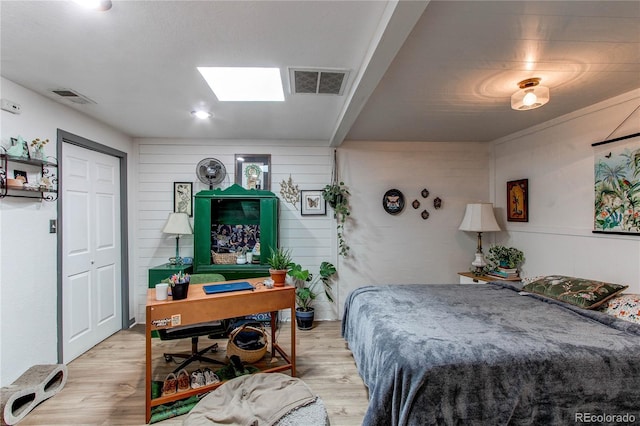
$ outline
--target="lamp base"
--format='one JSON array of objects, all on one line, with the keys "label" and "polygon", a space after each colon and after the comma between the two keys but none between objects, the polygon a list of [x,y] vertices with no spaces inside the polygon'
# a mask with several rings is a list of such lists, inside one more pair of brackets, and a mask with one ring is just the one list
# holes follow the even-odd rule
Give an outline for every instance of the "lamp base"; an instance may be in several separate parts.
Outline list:
[{"label": "lamp base", "polygon": [[179,257],[173,257],[169,258],[169,264],[174,265],[181,265],[184,263],[183,258]]},{"label": "lamp base", "polygon": [[483,270],[484,268],[487,264],[484,258],[484,256],[482,252],[476,252],[475,254],[475,258],[471,265],[475,268],[473,272],[474,274],[478,276],[483,274]]}]

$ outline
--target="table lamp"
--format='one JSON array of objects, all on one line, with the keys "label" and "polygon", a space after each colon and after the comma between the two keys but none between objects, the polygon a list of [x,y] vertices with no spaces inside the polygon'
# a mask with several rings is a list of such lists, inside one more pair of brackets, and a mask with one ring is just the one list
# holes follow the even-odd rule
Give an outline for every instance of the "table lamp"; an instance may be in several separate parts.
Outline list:
[{"label": "table lamp", "polygon": [[482,232],[489,232],[500,231],[500,228],[496,221],[493,210],[493,204],[489,203],[478,203],[474,204],[467,204],[465,214],[459,229],[463,231],[478,232],[477,249],[472,266],[475,267],[474,275],[482,275],[483,269],[487,264],[482,251]]},{"label": "table lamp", "polygon": [[181,235],[188,235],[193,234],[193,231],[189,221],[189,216],[185,213],[170,213],[163,229],[162,232],[166,234],[172,234],[176,235],[176,254],[174,258],[170,258],[169,261],[172,264],[182,264],[182,259],[179,254],[179,239]]}]

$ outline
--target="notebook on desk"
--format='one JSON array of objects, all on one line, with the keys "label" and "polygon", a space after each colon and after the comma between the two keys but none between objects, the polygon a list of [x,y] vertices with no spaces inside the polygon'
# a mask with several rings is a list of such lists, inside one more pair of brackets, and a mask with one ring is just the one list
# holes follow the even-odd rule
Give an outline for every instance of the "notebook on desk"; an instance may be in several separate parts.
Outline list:
[{"label": "notebook on desk", "polygon": [[254,290],[254,287],[248,282],[236,282],[232,283],[216,284],[204,285],[203,287],[205,294],[215,294],[229,292],[247,290]]}]

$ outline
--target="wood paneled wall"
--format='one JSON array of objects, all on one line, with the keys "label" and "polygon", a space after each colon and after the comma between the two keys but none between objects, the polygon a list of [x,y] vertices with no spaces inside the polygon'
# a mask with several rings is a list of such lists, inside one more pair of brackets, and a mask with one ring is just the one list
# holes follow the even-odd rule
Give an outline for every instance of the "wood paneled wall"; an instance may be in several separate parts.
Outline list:
[{"label": "wood paneled wall", "polygon": [[[135,281],[136,309],[136,322],[144,322],[148,268],[164,263],[175,254],[175,237],[163,235],[161,231],[169,213],[173,211],[173,182],[194,182],[194,194],[209,187],[197,179],[195,172],[197,163],[202,159],[212,157],[224,162],[228,175],[220,186],[224,189],[235,182],[235,154],[271,154],[271,191],[280,197],[280,184],[291,176],[294,183],[302,190],[322,189],[331,179],[333,149],[326,146],[326,142],[208,140],[136,139],[138,169],[136,198],[137,212],[136,224],[137,230],[134,252],[136,267]],[[332,212],[328,211],[326,216],[300,216],[300,202],[293,205],[280,200],[280,246],[291,249],[295,261],[315,273],[324,259],[336,263],[335,228]],[[193,256],[193,237],[185,236],[180,239],[180,256]],[[323,304],[320,300],[317,314],[318,318],[327,318],[333,315],[323,313]]]}]

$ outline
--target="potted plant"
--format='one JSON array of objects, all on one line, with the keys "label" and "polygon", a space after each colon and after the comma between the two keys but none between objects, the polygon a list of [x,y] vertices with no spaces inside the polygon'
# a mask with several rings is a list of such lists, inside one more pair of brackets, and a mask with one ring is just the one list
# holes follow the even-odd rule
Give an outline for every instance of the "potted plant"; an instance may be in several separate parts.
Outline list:
[{"label": "potted plant", "polygon": [[323,261],[320,266],[319,274],[314,277],[308,270],[304,269],[298,264],[293,263],[288,273],[294,280],[296,288],[296,323],[298,328],[302,330],[308,330],[312,328],[314,319],[315,311],[313,303],[318,295],[318,287],[321,283],[324,293],[329,301],[333,302],[331,291],[332,280],[337,271],[334,265],[329,262]]},{"label": "potted plant", "polygon": [[334,217],[337,221],[337,233],[339,245],[339,254],[346,257],[348,254],[350,249],[344,238],[344,224],[351,213],[348,198],[350,194],[343,181],[339,181],[325,186],[322,193],[323,198],[334,209]]},{"label": "potted plant", "polygon": [[280,248],[274,249],[276,250],[271,249],[271,253],[266,262],[270,265],[270,270],[269,270],[271,278],[274,282],[274,286],[279,287],[284,286],[287,273],[291,266],[292,260],[290,250]]},{"label": "potted plant", "polygon": [[169,279],[169,283],[171,287],[172,295],[173,300],[179,300],[187,298],[190,279],[190,274],[185,274],[181,271],[177,274],[172,275]]},{"label": "potted plant", "polygon": [[503,245],[492,245],[489,249],[486,258],[487,264],[485,272],[498,273],[508,278],[510,274],[517,276],[520,266],[525,260],[523,251],[513,247],[507,247]]}]

